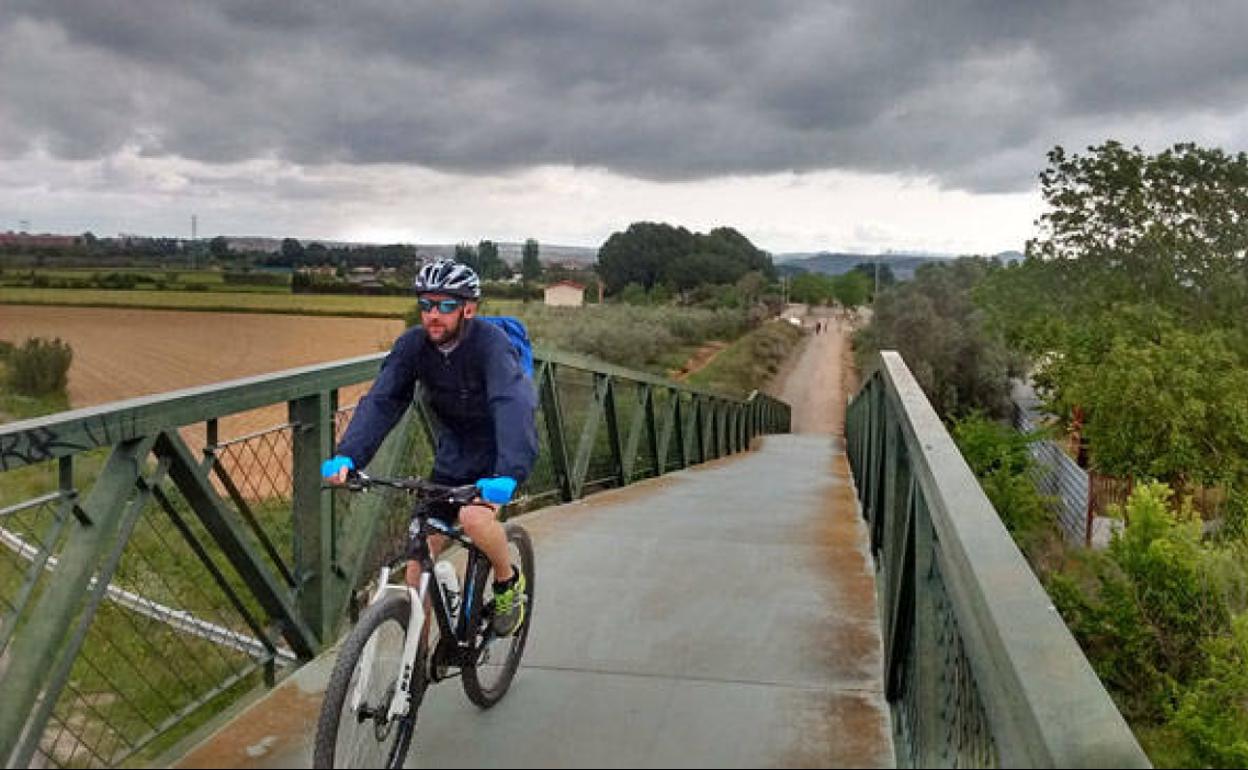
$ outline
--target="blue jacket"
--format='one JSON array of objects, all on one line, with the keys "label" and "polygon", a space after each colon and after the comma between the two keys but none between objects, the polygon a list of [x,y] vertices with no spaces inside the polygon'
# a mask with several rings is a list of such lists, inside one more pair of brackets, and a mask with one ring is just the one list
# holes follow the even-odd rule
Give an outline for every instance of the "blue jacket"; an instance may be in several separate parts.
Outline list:
[{"label": "blue jacket", "polygon": [[426,400],[439,425],[433,479],[446,484],[469,484],[483,477],[508,476],[522,484],[531,471],[539,448],[535,425],[536,395],[532,382],[522,373],[518,357],[505,332],[488,323],[468,318],[458,345],[449,353],[444,353],[428,340],[424,328],[416,326],[403,333],[394,344],[369,392],[361,400],[336,452],[351,458],[357,468],[367,467],[381,443],[413,400],[414,386],[419,381],[424,389]]}]

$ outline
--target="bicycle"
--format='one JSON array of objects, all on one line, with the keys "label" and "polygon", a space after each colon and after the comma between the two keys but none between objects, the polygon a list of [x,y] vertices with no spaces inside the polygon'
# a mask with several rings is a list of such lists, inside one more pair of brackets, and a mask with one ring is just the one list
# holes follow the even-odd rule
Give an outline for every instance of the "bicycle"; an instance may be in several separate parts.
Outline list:
[{"label": "bicycle", "polygon": [[[492,707],[506,694],[519,665],[531,623],[535,577],[532,545],[528,533],[516,523],[504,524],[513,560],[525,574],[526,615],[520,627],[509,637],[496,637],[491,624],[493,610],[491,564],[482,551],[458,528],[430,515],[428,506],[441,500],[460,507],[479,497],[475,485],[448,487],[417,478],[385,479],[354,471],[345,487],[356,493],[378,486],[397,488],[416,497],[408,538],[407,557],[416,559],[422,568],[419,588],[389,584],[394,562],[381,566],[370,602],[342,646],[327,687],[319,719],[313,758],[314,767],[402,767],[415,733],[417,713],[429,685],[459,676],[466,696],[481,709]],[[436,533],[461,544],[467,552],[461,603],[436,574],[427,538]],[[427,622],[431,613],[437,629]],[[437,630],[436,642],[429,637]]]}]

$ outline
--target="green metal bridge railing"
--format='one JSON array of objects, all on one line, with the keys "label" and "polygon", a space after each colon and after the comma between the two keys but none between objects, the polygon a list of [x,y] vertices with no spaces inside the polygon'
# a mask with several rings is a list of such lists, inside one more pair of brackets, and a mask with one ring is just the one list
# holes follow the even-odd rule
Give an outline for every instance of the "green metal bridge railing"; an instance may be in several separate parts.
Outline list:
[{"label": "green metal bridge railing", "polygon": [[881,613],[885,660],[885,690],[893,709],[894,737],[899,765],[914,767],[1149,767],[1148,760],[899,354],[884,352],[875,372],[851,402],[847,416],[848,453],[877,568],[877,594]]},{"label": "green metal bridge railing", "polygon": [[[105,766],[146,763],[238,696],[310,658],[336,638],[360,588],[379,561],[396,555],[408,513],[402,496],[347,496],[321,488],[319,466],[347,424],[352,407],[339,408],[376,375],[382,354],[78,410],[0,427],[0,761],[6,766]],[[511,513],[574,498],[747,449],[753,436],[789,430],[789,406],[761,394],[738,400],[580,357],[539,352],[534,380],[539,396],[540,459]],[[370,465],[378,474],[425,473],[431,468],[435,428],[418,398]]]}]

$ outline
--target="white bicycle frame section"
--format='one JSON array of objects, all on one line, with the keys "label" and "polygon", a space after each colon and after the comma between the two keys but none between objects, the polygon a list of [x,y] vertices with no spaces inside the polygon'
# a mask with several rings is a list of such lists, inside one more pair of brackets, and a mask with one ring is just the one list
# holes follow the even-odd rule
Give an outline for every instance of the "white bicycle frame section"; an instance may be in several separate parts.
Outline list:
[{"label": "white bicycle frame section", "polygon": [[[423,572],[419,589],[404,585],[392,585],[388,583],[391,572],[390,566],[384,566],[379,573],[377,588],[370,601],[371,607],[388,594],[406,593],[411,608],[400,665],[400,675],[388,710],[387,721],[406,716],[410,705],[410,685],[417,664],[416,657],[425,620],[424,602],[430,583],[430,575]],[[366,644],[359,665],[361,673],[351,697],[351,713],[357,713],[369,685],[375,651],[375,635]]]}]

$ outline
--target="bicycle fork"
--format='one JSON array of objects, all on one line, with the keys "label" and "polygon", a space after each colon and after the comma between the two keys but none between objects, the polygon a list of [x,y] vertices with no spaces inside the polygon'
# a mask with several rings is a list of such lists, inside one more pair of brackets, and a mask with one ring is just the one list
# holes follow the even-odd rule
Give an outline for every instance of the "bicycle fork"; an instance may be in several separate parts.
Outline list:
[{"label": "bicycle fork", "polygon": [[[396,686],[387,710],[386,723],[406,716],[410,708],[412,679],[416,671],[416,658],[425,621],[423,597],[428,590],[429,575],[426,571],[422,576],[419,589],[404,585],[387,585],[391,569],[383,566],[378,583],[378,588],[370,602],[374,604],[387,594],[406,592],[410,607],[409,618]],[[376,641],[375,635],[366,644],[360,660],[361,675],[351,696],[351,712],[358,714],[370,684]]]}]

